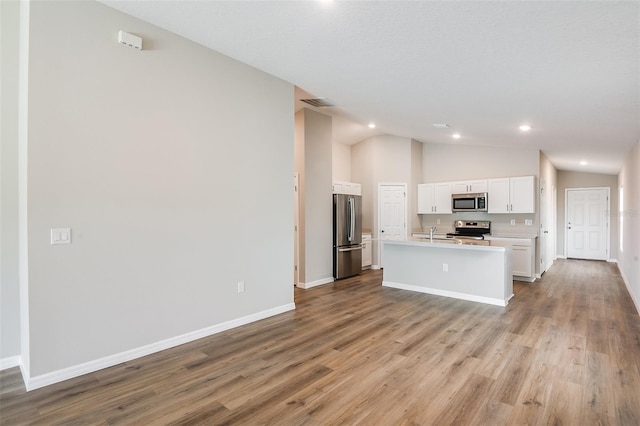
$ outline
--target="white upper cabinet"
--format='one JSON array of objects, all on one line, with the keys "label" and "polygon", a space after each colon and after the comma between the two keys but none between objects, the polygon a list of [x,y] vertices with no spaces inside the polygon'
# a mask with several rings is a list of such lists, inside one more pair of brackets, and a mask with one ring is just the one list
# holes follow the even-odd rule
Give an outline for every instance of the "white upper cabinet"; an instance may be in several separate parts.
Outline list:
[{"label": "white upper cabinet", "polygon": [[535,213],[535,176],[520,177],[493,179],[488,179],[488,213]]},{"label": "white upper cabinet", "polygon": [[418,184],[418,201],[417,205],[418,209],[418,214],[448,214],[452,213],[451,208],[451,183],[438,183],[434,184]]},{"label": "white upper cabinet", "polygon": [[488,191],[488,180],[474,180],[472,181],[461,181],[452,183],[451,194],[477,193],[482,193]]},{"label": "white upper cabinet", "polygon": [[361,190],[361,184],[359,183],[339,181],[334,181],[332,189],[333,194],[342,194],[357,195],[361,195],[362,191]]}]

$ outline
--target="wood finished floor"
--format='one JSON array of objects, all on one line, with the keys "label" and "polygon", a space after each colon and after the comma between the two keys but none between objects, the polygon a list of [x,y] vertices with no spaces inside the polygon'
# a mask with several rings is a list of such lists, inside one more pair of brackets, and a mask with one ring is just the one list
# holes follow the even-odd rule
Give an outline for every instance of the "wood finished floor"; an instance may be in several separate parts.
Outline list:
[{"label": "wood finished floor", "polygon": [[381,287],[381,271],[368,271],[358,277],[307,290],[295,290],[297,310],[26,394],[17,367],[0,373],[0,421],[2,425],[39,424],[119,424],[352,425],[500,425],[525,424],[584,425],[640,425],[640,318],[613,263],[566,260],[558,262],[535,284],[515,282],[515,298],[504,308]]}]

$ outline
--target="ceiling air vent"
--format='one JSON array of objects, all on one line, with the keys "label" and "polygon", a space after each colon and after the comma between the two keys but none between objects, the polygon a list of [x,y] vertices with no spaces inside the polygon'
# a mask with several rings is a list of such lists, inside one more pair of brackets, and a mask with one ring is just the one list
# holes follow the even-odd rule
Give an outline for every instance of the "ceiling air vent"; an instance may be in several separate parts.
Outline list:
[{"label": "ceiling air vent", "polygon": [[300,99],[301,101],[306,103],[315,107],[332,107],[336,105],[334,102],[327,98],[314,98],[312,99]]}]

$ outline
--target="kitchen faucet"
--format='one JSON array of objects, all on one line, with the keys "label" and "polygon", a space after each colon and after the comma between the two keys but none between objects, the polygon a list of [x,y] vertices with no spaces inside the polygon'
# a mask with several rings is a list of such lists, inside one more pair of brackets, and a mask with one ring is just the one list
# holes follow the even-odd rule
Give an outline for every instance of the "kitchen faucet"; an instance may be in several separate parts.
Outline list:
[{"label": "kitchen faucet", "polygon": [[430,239],[433,239],[433,236],[434,232],[438,229],[434,226],[430,228]]}]

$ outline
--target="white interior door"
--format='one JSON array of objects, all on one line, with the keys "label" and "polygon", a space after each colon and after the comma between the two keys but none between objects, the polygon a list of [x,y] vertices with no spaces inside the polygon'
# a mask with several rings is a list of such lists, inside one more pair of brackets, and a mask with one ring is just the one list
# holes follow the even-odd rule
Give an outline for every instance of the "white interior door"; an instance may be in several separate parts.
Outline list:
[{"label": "white interior door", "polygon": [[[379,184],[379,216],[378,225],[379,231],[378,240],[391,239],[402,239],[406,238],[406,223],[407,219],[406,210],[406,184]],[[378,243],[378,254],[379,266],[382,267],[382,243]]]},{"label": "white interior door", "polygon": [[566,227],[567,237],[567,257],[584,259],[607,260],[608,244],[608,229],[607,212],[609,211],[608,188],[598,188],[596,189],[567,189],[566,205],[567,217]]}]

